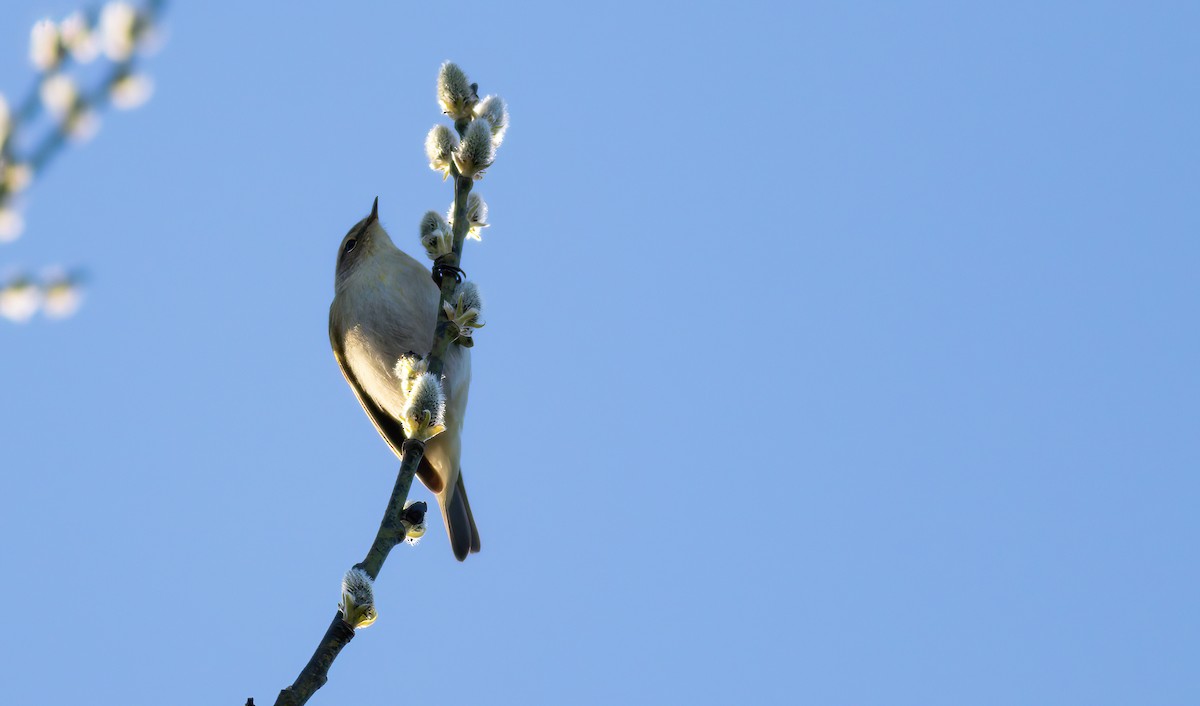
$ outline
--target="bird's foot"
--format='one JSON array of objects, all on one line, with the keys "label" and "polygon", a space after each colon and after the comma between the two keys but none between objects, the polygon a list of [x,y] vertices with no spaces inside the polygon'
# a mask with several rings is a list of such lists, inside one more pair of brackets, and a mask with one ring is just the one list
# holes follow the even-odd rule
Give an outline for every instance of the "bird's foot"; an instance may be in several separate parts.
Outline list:
[{"label": "bird's foot", "polygon": [[440,289],[443,277],[449,274],[454,276],[456,284],[465,281],[465,272],[459,267],[442,262],[440,260],[435,262],[432,268],[432,279],[436,283]]}]

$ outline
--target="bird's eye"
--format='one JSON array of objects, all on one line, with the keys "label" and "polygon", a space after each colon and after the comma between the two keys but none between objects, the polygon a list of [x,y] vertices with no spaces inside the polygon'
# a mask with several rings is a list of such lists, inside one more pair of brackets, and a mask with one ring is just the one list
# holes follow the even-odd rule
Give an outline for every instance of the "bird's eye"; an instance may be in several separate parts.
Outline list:
[{"label": "bird's eye", "polygon": [[353,250],[356,244],[356,239],[351,237],[346,243],[344,249],[344,253],[348,253]]}]

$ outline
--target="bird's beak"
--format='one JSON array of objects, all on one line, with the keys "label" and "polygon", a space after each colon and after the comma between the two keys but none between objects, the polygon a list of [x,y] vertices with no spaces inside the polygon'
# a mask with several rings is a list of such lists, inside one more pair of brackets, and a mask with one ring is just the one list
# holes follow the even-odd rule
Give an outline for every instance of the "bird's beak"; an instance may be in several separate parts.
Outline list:
[{"label": "bird's beak", "polygon": [[378,197],[376,197],[373,204],[371,212],[367,219],[367,223],[368,225],[378,220]]}]

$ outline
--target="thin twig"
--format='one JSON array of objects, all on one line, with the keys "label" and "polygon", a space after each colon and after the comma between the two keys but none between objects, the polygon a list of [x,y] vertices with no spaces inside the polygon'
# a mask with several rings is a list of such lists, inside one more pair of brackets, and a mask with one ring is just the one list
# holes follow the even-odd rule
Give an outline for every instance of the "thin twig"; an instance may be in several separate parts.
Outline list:
[{"label": "thin twig", "polygon": [[[424,443],[410,438],[403,443],[401,467],[374,541],[364,560],[360,565],[372,578],[376,579],[391,549],[406,536],[404,504],[424,451]],[[320,688],[327,682],[329,669],[342,648],[354,637],[355,631],[343,618],[343,614],[339,609],[313,655],[292,685],[282,690],[275,702],[276,706],[302,706]],[[419,523],[419,518],[409,518],[410,525]],[[424,502],[418,510],[423,520]]]},{"label": "thin twig", "polygon": [[404,507],[414,476],[424,452],[424,443],[415,439],[406,439],[402,446],[402,461],[398,476],[375,539],[361,566],[374,581],[377,577],[391,549],[405,539],[407,530],[404,520]]}]

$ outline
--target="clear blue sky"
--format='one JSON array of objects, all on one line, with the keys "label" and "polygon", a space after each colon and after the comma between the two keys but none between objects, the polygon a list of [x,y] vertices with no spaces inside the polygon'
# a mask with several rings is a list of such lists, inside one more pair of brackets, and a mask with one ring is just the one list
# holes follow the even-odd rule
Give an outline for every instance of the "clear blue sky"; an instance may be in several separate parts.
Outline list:
[{"label": "clear blue sky", "polygon": [[[420,546],[398,548],[376,584],[381,619],[351,642],[313,703],[714,704],[1194,704],[1200,696],[1198,357],[1198,6],[1190,3],[738,3],[456,4],[460,13],[396,3],[173,3],[167,46],[147,63],[158,89],[146,108],[107,116],[95,140],[66,154],[29,191],[26,235],[0,250],[0,266],[82,265],[91,275],[85,306],[67,321],[0,322],[0,550],[8,633],[0,647],[6,703],[269,704],[305,663],[337,607],[339,576],[367,550],[398,466],[337,372],[325,332],[338,242],[375,198],[396,242],[414,253],[419,215],[450,203],[450,188],[425,166],[421,139],[438,118],[433,85],[437,64],[451,58],[511,105],[513,126],[482,188],[494,224],[463,260],[489,304],[477,347],[464,459],[484,552],[457,564],[438,520]],[[34,19],[67,14],[71,1],[9,0],[0,27],[0,91],[12,96],[28,86],[27,33]]]}]

